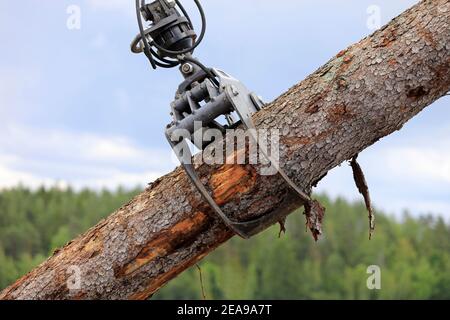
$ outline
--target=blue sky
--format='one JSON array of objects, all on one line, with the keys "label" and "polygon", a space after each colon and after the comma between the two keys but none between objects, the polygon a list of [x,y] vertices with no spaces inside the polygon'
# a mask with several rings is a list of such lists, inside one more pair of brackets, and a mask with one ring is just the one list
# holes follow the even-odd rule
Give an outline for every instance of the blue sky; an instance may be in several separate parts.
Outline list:
[{"label": "blue sky", "polygon": [[[180,80],[177,70],[150,70],[144,57],[131,54],[128,46],[137,31],[132,0],[10,1],[0,0],[0,38],[2,42],[0,53],[0,188],[15,186],[19,183],[33,187],[41,185],[72,185],[78,188],[144,184],[168,172],[175,167],[163,134],[165,124],[169,122],[169,103]],[[274,2],[266,0],[203,0],[208,19],[208,31],[203,44],[195,54],[209,65],[219,67],[238,78],[270,101],[315,70],[341,50],[372,32],[368,27],[368,7],[378,5],[383,25],[418,1],[408,0],[395,1],[383,0],[287,0]],[[450,99],[443,98],[414,119],[403,130],[388,137],[361,154],[360,161],[366,172],[375,205],[399,216],[404,208],[417,213],[436,212],[450,218]],[[345,164],[332,171],[318,189],[334,196],[341,195],[348,199],[359,199],[349,167]],[[67,7],[77,5],[81,11],[81,29],[72,31],[67,28]],[[193,1],[183,1],[191,9]]]}]

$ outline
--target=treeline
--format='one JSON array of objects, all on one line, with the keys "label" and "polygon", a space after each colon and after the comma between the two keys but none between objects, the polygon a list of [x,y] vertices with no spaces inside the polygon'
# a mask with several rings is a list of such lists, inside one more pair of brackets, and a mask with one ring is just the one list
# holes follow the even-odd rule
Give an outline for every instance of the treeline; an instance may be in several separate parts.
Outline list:
[{"label": "treeline", "polygon": [[62,246],[75,237],[88,229],[132,198],[139,190],[127,191],[121,188],[114,192],[106,191],[96,192],[88,190],[76,192],[71,189],[65,190],[41,188],[35,191],[22,187],[0,192],[0,288],[4,288],[32,269],[52,254],[54,250]]},{"label": "treeline", "polygon": [[[235,238],[208,257],[199,265],[203,282],[203,291],[199,271],[196,267],[184,273],[155,295],[153,299],[202,299],[202,290],[208,299],[429,299],[450,299],[450,226],[442,219],[429,216],[414,218],[407,214],[399,221],[377,211],[377,230],[372,240],[368,241],[368,228],[367,213],[364,206],[358,203],[349,203],[341,199],[333,201],[322,195],[320,199],[327,209],[323,237],[317,244],[306,230],[301,212],[292,215],[288,220],[287,233],[279,239],[277,226],[250,241]],[[0,192],[0,289],[5,287],[40,263],[57,248],[95,224],[134,196],[140,190],[126,191],[120,188],[115,192],[104,191],[100,192],[85,190],[80,192],[42,189],[31,191],[23,188]],[[367,269],[371,264],[381,267],[381,290],[368,290],[366,282],[369,276]]]}]

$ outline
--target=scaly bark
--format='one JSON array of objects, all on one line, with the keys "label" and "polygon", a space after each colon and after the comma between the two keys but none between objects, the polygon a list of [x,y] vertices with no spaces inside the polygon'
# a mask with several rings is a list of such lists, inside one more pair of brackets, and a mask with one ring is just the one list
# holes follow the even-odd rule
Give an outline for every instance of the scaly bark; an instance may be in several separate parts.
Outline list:
[{"label": "scaly bark", "polygon": [[[406,122],[448,91],[450,87],[449,63],[450,9],[449,0],[424,0],[392,21],[387,26],[340,53],[316,72],[281,96],[253,118],[259,128],[278,128],[282,130],[281,149],[281,165],[297,184],[307,190],[317,183],[329,170],[352,157],[385,136],[401,128]],[[203,258],[210,252],[232,237],[232,233],[218,220],[193,187],[182,170],[178,169],[160,179],[140,195],[106,219],[67,245],[38,267],[1,293],[1,299],[146,299],[174,277]],[[278,176],[265,177],[258,175],[259,166],[224,165],[211,167],[204,165],[199,168],[203,181],[212,189],[214,197],[227,213],[237,218],[244,219],[263,215],[276,209],[284,217],[301,205]],[[74,265],[81,271],[81,290],[69,290],[66,282],[74,276],[69,271]]]}]

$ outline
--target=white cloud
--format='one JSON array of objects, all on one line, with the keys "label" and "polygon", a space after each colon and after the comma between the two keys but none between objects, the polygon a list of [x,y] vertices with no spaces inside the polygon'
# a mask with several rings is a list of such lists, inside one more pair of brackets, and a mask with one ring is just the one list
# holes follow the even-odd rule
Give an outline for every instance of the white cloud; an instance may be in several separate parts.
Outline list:
[{"label": "white cloud", "polygon": [[20,184],[28,186],[32,188],[35,188],[42,185],[54,185],[56,181],[46,178],[41,178],[27,172],[22,172],[9,168],[0,162],[0,189],[5,188],[9,188],[14,187]]},{"label": "white cloud", "polygon": [[[363,152],[359,159],[365,173],[369,186],[373,203],[379,208],[401,217],[402,210],[407,209],[415,214],[434,213],[450,218],[450,140],[443,139],[434,143],[430,143],[431,139],[423,141],[407,142],[403,141],[402,145],[394,144],[392,140],[388,139]],[[350,200],[362,200],[354,184],[351,169],[348,165],[344,164],[339,168],[331,171],[319,186],[318,191],[327,193],[334,197],[341,196]],[[445,130],[439,130],[443,132],[450,132]]]},{"label": "white cloud", "polygon": [[94,179],[88,179],[79,181],[75,180],[70,182],[70,185],[72,185],[77,189],[87,186],[91,188],[98,189],[104,189],[102,188],[113,189],[119,186],[123,186],[131,188],[138,186],[144,186],[160,177],[163,174],[159,172],[148,172],[132,173],[117,171],[113,171],[112,173],[106,176],[100,178]]},{"label": "white cloud", "polygon": [[61,130],[54,130],[38,129],[15,125],[8,125],[0,129],[0,187],[11,187],[20,183],[33,187],[41,185],[69,185],[79,188],[85,187],[98,188],[106,187],[115,188],[119,185],[133,187],[137,185],[144,185],[174,168],[169,151],[148,149],[138,146],[127,138],[114,136],[106,136],[84,133],[80,134]]},{"label": "white cloud", "polygon": [[0,128],[0,148],[14,154],[20,154],[24,156],[49,157],[54,159],[67,160],[76,160],[84,162],[118,164],[124,163],[128,165],[141,166],[145,162],[145,166],[162,167],[167,167],[167,158],[170,157],[170,153],[162,150],[152,149],[146,149],[136,145],[131,141],[125,137],[100,135],[88,133],[76,133],[62,130],[29,128],[24,126],[10,124]]},{"label": "white cloud", "polygon": [[86,187],[96,190],[107,189],[113,190],[120,186],[131,188],[138,186],[144,186],[160,177],[163,174],[159,172],[152,172],[130,173],[112,169],[111,171],[97,178],[76,178],[68,180],[51,178],[36,175],[29,172],[25,172],[9,168],[3,164],[0,159],[0,190],[17,187],[18,185],[22,185],[32,189],[38,188],[42,186],[49,188],[54,187],[61,189],[66,189],[69,185],[76,190],[79,190]]},{"label": "white cloud", "polygon": [[433,180],[443,182],[450,183],[450,144],[447,148],[409,147],[394,149],[390,149],[386,150],[384,158],[385,158],[386,167],[390,174],[400,177],[405,177],[409,180],[413,179],[418,181],[425,180]]}]

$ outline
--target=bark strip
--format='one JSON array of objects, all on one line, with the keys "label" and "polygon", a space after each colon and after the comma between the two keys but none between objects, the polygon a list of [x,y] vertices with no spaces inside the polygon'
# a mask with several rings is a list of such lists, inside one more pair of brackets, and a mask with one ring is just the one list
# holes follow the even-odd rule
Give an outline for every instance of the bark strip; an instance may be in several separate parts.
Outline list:
[{"label": "bark strip", "polygon": [[355,155],[350,162],[350,165],[352,169],[353,173],[354,180],[360,194],[363,196],[366,208],[368,212],[369,226],[369,239],[371,239],[373,235],[375,228],[375,218],[372,207],[369,189],[364,173],[360,165],[357,160],[358,156],[359,155]]}]

